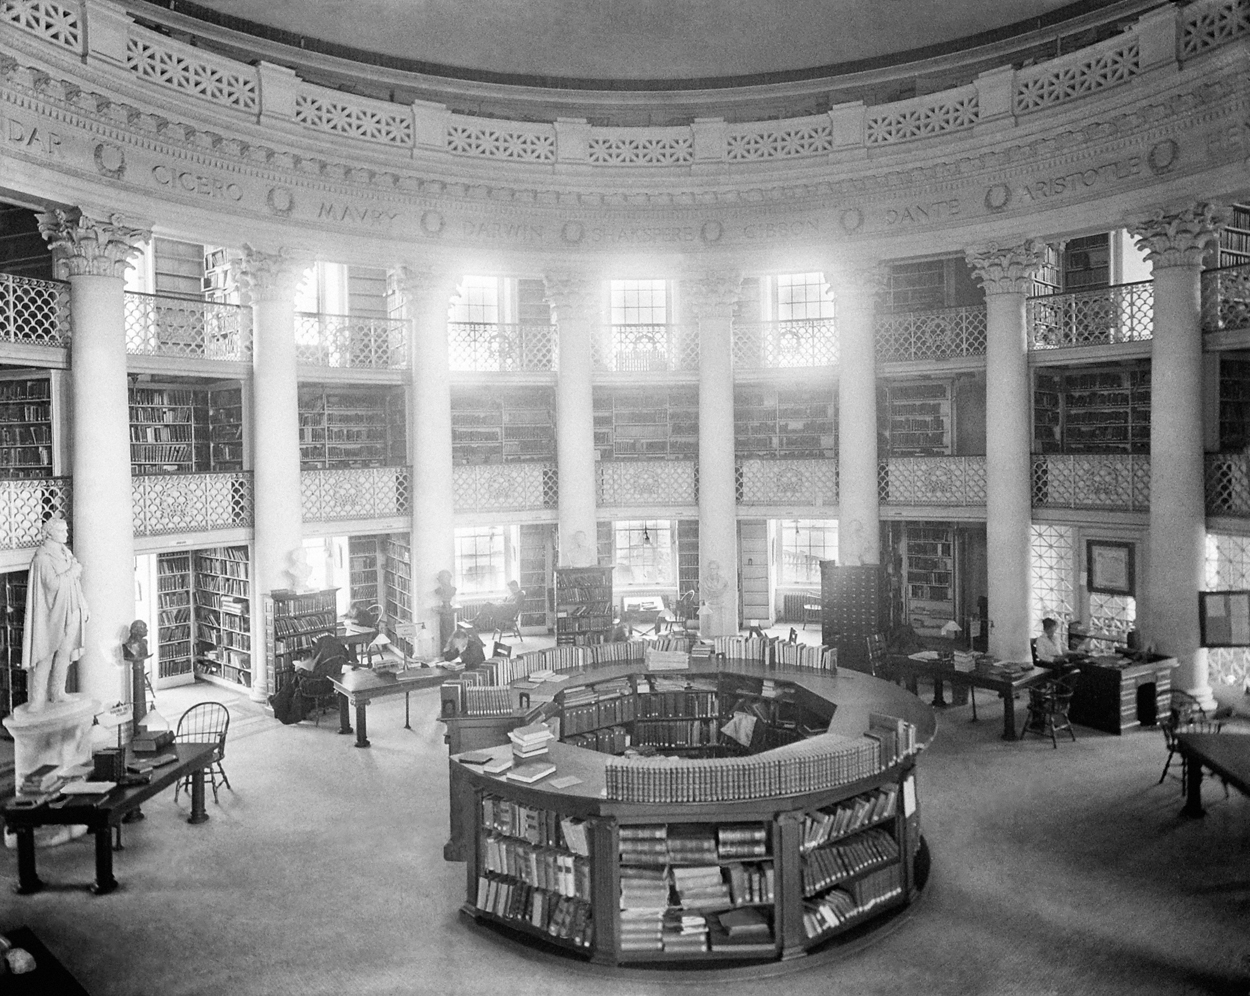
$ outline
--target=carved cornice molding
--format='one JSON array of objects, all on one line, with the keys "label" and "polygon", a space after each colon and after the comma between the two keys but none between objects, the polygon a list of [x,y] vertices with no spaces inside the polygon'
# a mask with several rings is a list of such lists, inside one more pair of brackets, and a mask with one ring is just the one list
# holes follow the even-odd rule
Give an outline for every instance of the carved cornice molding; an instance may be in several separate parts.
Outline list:
[{"label": "carved cornice molding", "polygon": [[244,243],[242,260],[231,261],[232,275],[244,303],[253,304],[270,301],[291,301],[304,272],[312,261],[308,258],[287,247],[282,247],[274,252],[262,251]]},{"label": "carved cornice molding", "polygon": [[727,320],[732,317],[734,307],[741,295],[742,272],[735,270],[717,270],[687,276],[682,282],[683,291],[687,294],[695,319],[701,322],[711,320]]},{"label": "carved cornice molding", "polygon": [[151,239],[151,230],[126,226],[121,215],[113,214],[106,220],[94,219],[78,210],[66,211],[55,209],[37,216],[40,234],[56,253],[56,265],[61,278],[86,275],[103,276],[122,278],[129,263],[129,257],[140,251],[143,244]]},{"label": "carved cornice molding", "polygon": [[1037,240],[1028,240],[1014,245],[1004,245],[994,242],[968,248],[965,253],[966,260],[973,269],[973,278],[981,284],[987,296],[1002,294],[1029,294],[1038,271],[1045,260],[1045,245]]},{"label": "carved cornice molding", "polygon": [[554,322],[583,321],[594,321],[598,319],[603,306],[602,282],[589,274],[578,272],[551,272],[544,275],[545,289],[545,298],[552,309]]},{"label": "carved cornice molding", "polygon": [[1129,224],[1128,229],[1134,237],[1138,249],[1143,250],[1155,269],[1180,266],[1200,266],[1210,247],[1217,243],[1222,229],[1228,222],[1231,213],[1230,209],[1209,203],[1200,203],[1175,213],[1156,212],[1145,220]]}]

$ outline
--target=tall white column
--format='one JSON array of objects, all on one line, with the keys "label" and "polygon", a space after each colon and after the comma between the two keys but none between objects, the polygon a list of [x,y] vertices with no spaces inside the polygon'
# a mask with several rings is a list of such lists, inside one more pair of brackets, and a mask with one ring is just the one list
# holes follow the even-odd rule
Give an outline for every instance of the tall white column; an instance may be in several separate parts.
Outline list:
[{"label": "tall white column", "polygon": [[592,336],[598,333],[601,322],[602,295],[600,282],[587,275],[578,273],[551,273],[546,275],[546,296],[558,326],[559,355],[556,388],[556,431],[558,484],[559,566],[587,566],[596,563],[596,489],[592,391]]},{"label": "tall white column", "polygon": [[301,580],[291,572],[302,549],[302,529],[297,364],[294,332],[295,328],[294,293],[307,260],[297,260],[288,248],[266,253],[246,245],[237,277],[245,301],[253,307],[253,358],[251,438],[254,488],[253,640],[251,699],[264,702],[268,696],[264,624],[257,610],[260,596],[276,589],[289,589]]},{"label": "tall white column", "polygon": [[135,616],[134,553],[124,292],[124,274],[128,259],[150,236],[150,232],[127,227],[116,214],[104,220],[58,210],[39,216],[40,232],[58,254],[57,263],[61,277],[69,279],[73,333],[70,376],[71,413],[72,531],[70,543],[83,568],[82,589],[90,613],[83,652],[77,666],[77,689],[106,706],[128,698],[129,670],[122,667],[121,645]]},{"label": "tall white column", "polygon": [[1154,266],[1154,313],[1151,370],[1151,498],[1149,518],[1149,569],[1145,587],[1147,610],[1138,617],[1146,645],[1179,660],[1172,684],[1196,696],[1207,708],[1215,705],[1207,674],[1207,651],[1200,646],[1197,592],[1204,588],[1205,516],[1200,279],[1203,256],[1218,237],[1223,218],[1214,205],[1200,204],[1175,214],[1158,214],[1130,229]]},{"label": "tall white column", "polygon": [[451,409],[449,378],[448,323],[450,306],[458,278],[454,274],[404,266],[397,274],[397,285],[404,298],[406,315],[411,321],[409,360],[411,383],[408,428],[412,458],[411,557],[413,622],[424,625],[438,640],[440,632],[438,584],[437,575],[444,570],[454,573],[454,505]]},{"label": "tall white column", "polygon": [[988,649],[991,654],[1008,662],[1031,660],[1029,613],[1031,566],[1031,472],[1030,419],[1032,393],[1028,365],[1025,301],[1043,257],[1042,247],[1032,241],[1006,247],[993,243],[968,249],[966,256],[986,294],[987,308],[987,452],[986,465],[987,483],[988,603],[990,622]]},{"label": "tall white column", "polygon": [[876,296],[882,286],[883,274],[875,264],[859,266],[837,266],[827,276],[835,294],[839,342],[838,423],[839,562],[845,565],[880,565],[880,528],[878,477],[876,376],[874,326]]},{"label": "tall white column", "polygon": [[711,272],[682,283],[699,326],[699,459],[698,474],[700,594],[704,609],[700,613],[700,635],[706,637],[736,635],[739,629],[738,606],[739,599],[734,421],[734,393],[732,351],[732,314],[740,293],[741,274],[736,272]]}]

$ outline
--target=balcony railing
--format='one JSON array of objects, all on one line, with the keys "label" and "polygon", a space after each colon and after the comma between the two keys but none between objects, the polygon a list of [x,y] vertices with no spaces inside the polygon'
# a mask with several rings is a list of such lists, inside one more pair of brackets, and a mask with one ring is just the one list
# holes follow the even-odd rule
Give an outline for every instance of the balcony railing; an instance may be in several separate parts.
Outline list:
[{"label": "balcony railing", "polygon": [[466,322],[448,324],[449,366],[451,370],[485,372],[551,371],[555,368],[556,344],[556,327],[552,325],[535,325]]},{"label": "balcony railing", "polygon": [[832,318],[750,323],[735,323],[733,330],[733,358],[735,367],[750,369],[790,368],[835,365],[839,358],[839,341],[836,320]]},{"label": "balcony railing", "polygon": [[531,511],[557,508],[558,499],[558,476],[555,464],[547,462],[462,465],[453,468],[453,508],[458,513],[505,512]]},{"label": "balcony railing", "polygon": [[12,550],[37,547],[42,541],[42,527],[46,518],[58,514],[71,521],[71,483],[68,477],[25,479],[0,479],[0,549]]},{"label": "balcony railing", "polygon": [[1201,311],[1203,332],[1209,332],[1250,327],[1250,263],[1205,271],[1202,275]]},{"label": "balcony railing", "polygon": [[1219,516],[1250,517],[1250,457],[1246,453],[1210,453],[1205,455],[1205,487],[1206,511],[1208,515]]},{"label": "balcony railing", "polygon": [[250,471],[132,476],[132,521],[134,536],[152,536],[253,526],[253,480]]},{"label": "balcony railing", "polygon": [[126,292],[125,297],[126,346],[128,354],[228,361],[249,361],[251,356],[252,312],[248,307],[166,295]]},{"label": "balcony railing", "polygon": [[402,369],[407,367],[409,323],[406,319],[385,319],[298,312],[294,321],[297,362],[335,369]]},{"label": "balcony railing", "polygon": [[63,282],[37,279],[4,273],[0,277],[0,341],[52,347],[64,347],[69,345],[71,330],[69,299],[69,285]]},{"label": "balcony railing", "polygon": [[596,462],[596,506],[620,508],[656,506],[689,506],[697,503],[697,463],[692,460],[619,460]]},{"label": "balcony railing", "polygon": [[986,505],[986,456],[935,456],[931,457],[892,457],[878,464],[878,497],[882,504],[898,506],[937,506],[980,507]]},{"label": "balcony railing", "polygon": [[792,506],[796,508],[815,508],[836,506],[839,501],[837,460],[786,460],[742,459],[736,466],[737,503],[746,506]]},{"label": "balcony railing", "polygon": [[698,369],[699,357],[698,333],[696,329],[668,324],[609,325],[603,341],[596,337],[592,358],[596,368],[621,372],[656,372]]},{"label": "balcony railing", "polygon": [[1032,506],[1043,508],[1095,509],[1138,512],[1148,510],[1150,501],[1150,456],[1143,454],[1113,454],[1059,454],[1037,455],[1033,456]]},{"label": "balcony railing", "polygon": [[977,306],[877,315],[875,319],[876,355],[878,362],[932,361],[985,355],[987,338],[987,314],[984,306]]},{"label": "balcony railing", "polygon": [[405,465],[389,467],[301,470],[301,500],[303,521],[312,522],[382,519],[406,516],[411,513],[411,469]]},{"label": "balcony railing", "polygon": [[1035,350],[1149,341],[1153,334],[1153,285],[1152,280],[1126,284],[1030,297],[1027,304],[1030,349]]}]

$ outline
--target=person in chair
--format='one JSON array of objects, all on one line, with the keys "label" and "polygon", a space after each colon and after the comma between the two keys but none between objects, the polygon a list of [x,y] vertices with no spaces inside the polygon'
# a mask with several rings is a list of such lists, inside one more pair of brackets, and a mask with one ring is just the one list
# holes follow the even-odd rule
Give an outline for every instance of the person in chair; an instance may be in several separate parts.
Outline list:
[{"label": "person in chair", "polygon": [[1039,663],[1057,663],[1067,660],[1069,656],[1067,650],[1061,643],[1058,636],[1058,621],[1051,617],[1047,617],[1042,620],[1043,633],[1035,639],[1036,658]]},{"label": "person in chair", "polygon": [[468,630],[460,629],[451,638],[444,650],[443,659],[448,662],[459,660],[468,669],[478,668],[485,660],[484,646],[475,633]]}]

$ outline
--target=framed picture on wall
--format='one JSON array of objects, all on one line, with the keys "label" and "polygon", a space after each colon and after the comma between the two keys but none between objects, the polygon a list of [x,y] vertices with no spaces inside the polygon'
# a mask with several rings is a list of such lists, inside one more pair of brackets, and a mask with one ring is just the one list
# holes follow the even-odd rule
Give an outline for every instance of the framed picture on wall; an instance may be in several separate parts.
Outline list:
[{"label": "framed picture on wall", "polygon": [[1099,540],[1087,540],[1087,587],[1090,592],[1112,595],[1135,596],[1134,544],[1130,543]]},{"label": "framed picture on wall", "polygon": [[1224,590],[1220,591],[1198,592],[1199,598],[1200,644],[1205,647],[1241,647],[1250,646],[1250,591],[1240,590]]}]

